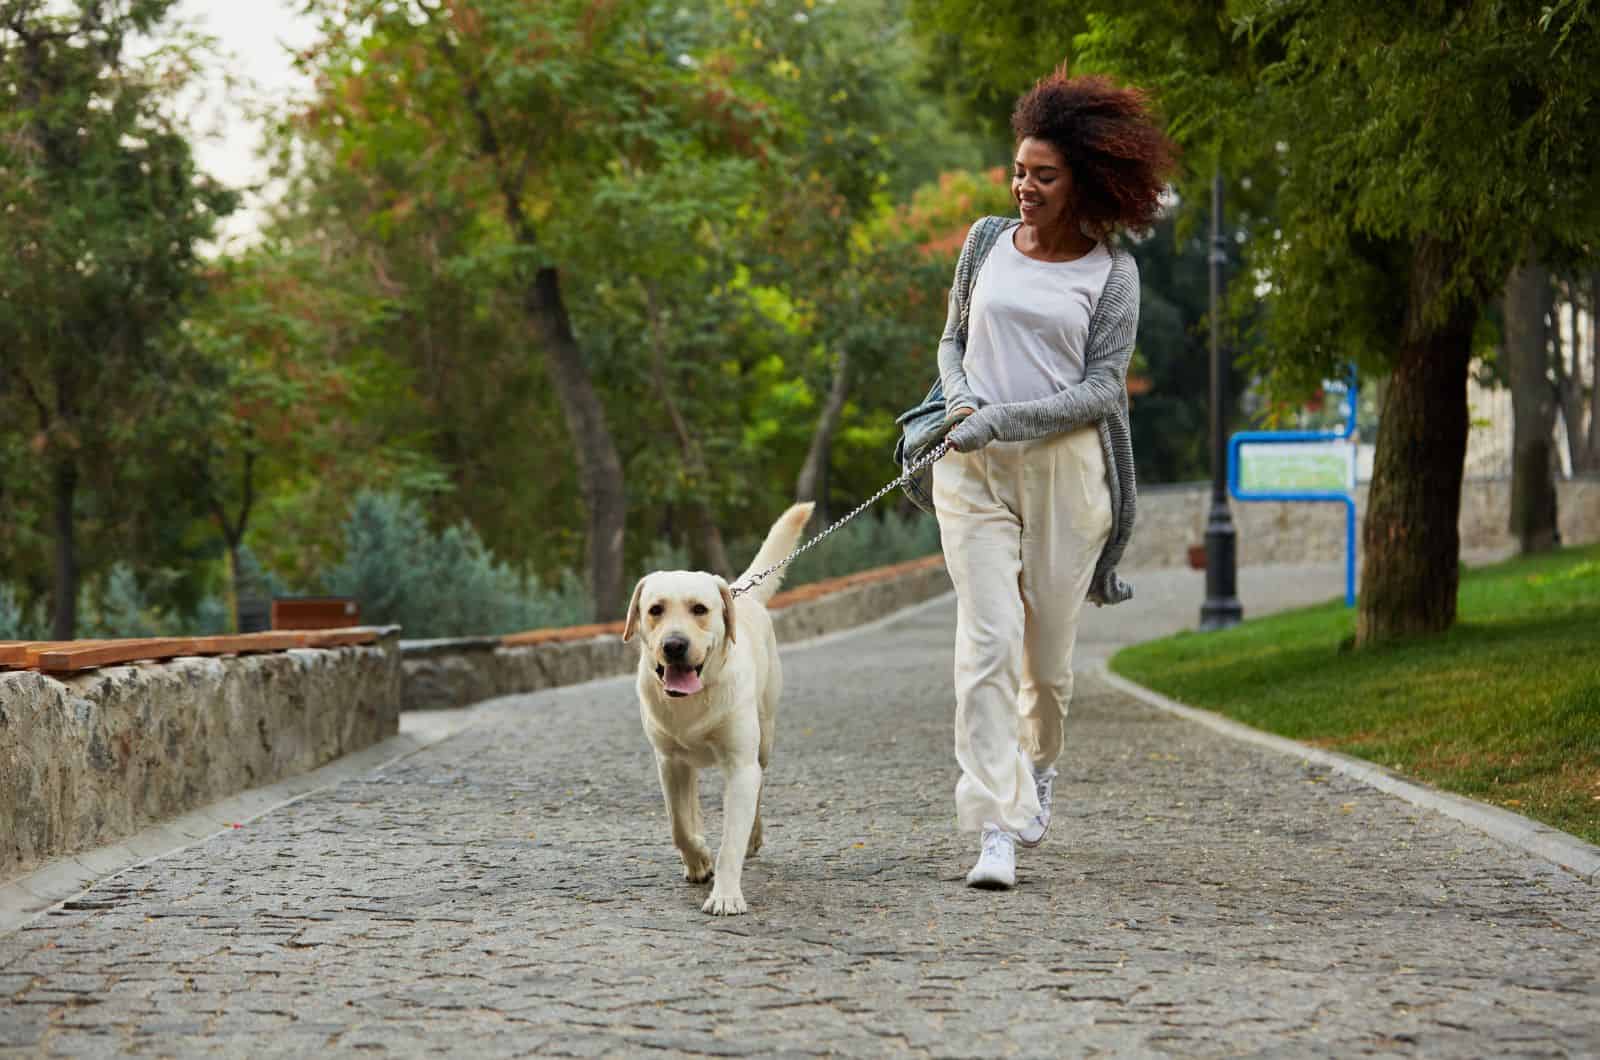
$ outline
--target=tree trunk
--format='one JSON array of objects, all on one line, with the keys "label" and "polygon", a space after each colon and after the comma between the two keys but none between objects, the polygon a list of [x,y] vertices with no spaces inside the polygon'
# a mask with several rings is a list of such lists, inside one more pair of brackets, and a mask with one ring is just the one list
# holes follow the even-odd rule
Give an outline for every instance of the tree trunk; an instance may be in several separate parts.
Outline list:
[{"label": "tree trunk", "polygon": [[229,520],[225,504],[211,477],[212,473],[209,465],[202,465],[200,477],[206,484],[205,489],[208,503],[224,539],[227,562],[226,606],[231,624],[231,632],[242,632],[240,609],[240,553],[254,501],[253,469],[256,458],[255,452],[247,450],[242,455],[240,483],[241,499],[238,520]]},{"label": "tree trunk", "polygon": [[[1589,435],[1582,454],[1573,453],[1573,471],[1600,471],[1600,326],[1600,276],[1600,272],[1589,272]],[[1578,359],[1578,335],[1573,334],[1573,363]],[[1582,413],[1582,401],[1578,410]]]},{"label": "tree trunk", "polygon": [[651,337],[651,377],[658,399],[667,413],[678,441],[681,457],[691,482],[691,493],[688,502],[692,514],[699,562],[706,569],[730,579],[734,575],[721,532],[703,488],[709,482],[709,472],[701,447],[689,427],[674,397],[667,378],[665,342],[654,296],[648,285],[640,283]]},{"label": "tree trunk", "polygon": [[796,497],[798,502],[812,501],[816,503],[815,519],[824,527],[831,522],[828,501],[828,472],[831,459],[831,445],[841,419],[844,406],[849,395],[850,379],[850,363],[848,351],[841,350],[825,403],[815,427],[808,452],[797,480]]},{"label": "tree trunk", "polygon": [[56,640],[72,640],[76,633],[77,603],[79,579],[78,557],[76,553],[74,504],[78,475],[76,465],[69,459],[59,459],[54,468],[55,520],[55,558],[52,638]]},{"label": "tree trunk", "polygon": [[[627,517],[623,469],[599,399],[573,331],[563,298],[558,269],[547,265],[539,268],[524,296],[524,309],[545,355],[547,369],[558,396],[578,467],[580,491],[587,513],[586,558],[594,618],[600,622],[622,618],[628,589],[623,586],[623,541]],[[518,246],[538,250],[537,228],[522,207],[528,166],[514,163],[503,146],[475,75],[461,59],[446,27],[435,41],[447,61],[463,75],[466,108],[479,129],[477,149],[494,169],[508,220]],[[429,19],[444,9],[425,11]]]},{"label": "tree trunk", "polygon": [[1365,646],[1407,636],[1446,631],[1455,621],[1459,576],[1459,512],[1469,418],[1466,396],[1471,336],[1478,312],[1472,301],[1456,300],[1442,322],[1425,314],[1442,284],[1453,252],[1450,246],[1426,239],[1418,244],[1412,264],[1408,309],[1376,444],[1374,471],[1362,533],[1363,564],[1357,627],[1357,645]]},{"label": "tree trunk", "polygon": [[1562,336],[1558,308],[1552,291],[1546,302],[1546,309],[1549,319],[1550,368],[1555,398],[1560,410],[1564,434],[1573,471],[1580,470],[1583,465],[1585,450],[1582,426],[1584,407],[1582,388],[1582,372],[1578,348],[1573,345],[1570,367]]},{"label": "tree trunk", "polygon": [[240,621],[238,621],[238,545],[231,541],[227,544],[227,621],[229,621],[229,632],[240,632]]},{"label": "tree trunk", "polygon": [[587,512],[586,554],[595,620],[607,621],[623,617],[626,591],[623,583],[623,541],[626,517],[623,469],[601,403],[579,349],[564,304],[557,269],[541,267],[525,300],[526,310],[546,358],[550,376],[566,422],[578,467],[580,488]]},{"label": "tree trunk", "polygon": [[1532,258],[1511,271],[1504,294],[1505,335],[1504,346],[1512,396],[1514,419],[1509,529],[1524,554],[1549,550],[1557,545],[1557,497],[1554,484],[1552,442],[1555,420],[1554,394],[1548,378],[1546,316],[1550,278],[1545,268]]}]

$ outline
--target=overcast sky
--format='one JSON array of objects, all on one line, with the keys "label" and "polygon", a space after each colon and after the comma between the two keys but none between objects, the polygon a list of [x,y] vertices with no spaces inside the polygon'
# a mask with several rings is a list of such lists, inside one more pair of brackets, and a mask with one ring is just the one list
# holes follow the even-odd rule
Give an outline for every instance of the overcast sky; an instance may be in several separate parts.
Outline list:
[{"label": "overcast sky", "polygon": [[[315,38],[315,22],[296,13],[299,0],[181,0],[174,10],[178,17],[216,38],[231,70],[254,83],[263,102],[280,104],[305,90],[305,83],[291,67],[290,49],[307,47]],[[214,134],[202,137],[195,147],[203,169],[234,187],[257,183],[265,179],[265,167],[258,155],[262,139],[262,127],[247,116],[244,100],[215,83],[209,86],[195,116],[197,126]],[[246,236],[256,225],[252,204],[248,204],[226,224],[228,238]]]}]

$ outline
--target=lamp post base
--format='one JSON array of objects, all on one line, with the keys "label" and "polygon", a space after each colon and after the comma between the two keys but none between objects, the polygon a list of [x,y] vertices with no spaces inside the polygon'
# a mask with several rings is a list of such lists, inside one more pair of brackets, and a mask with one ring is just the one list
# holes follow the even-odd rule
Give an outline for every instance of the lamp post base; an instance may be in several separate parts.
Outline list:
[{"label": "lamp post base", "polygon": [[1207,596],[1201,607],[1199,631],[1209,632],[1231,627],[1242,621],[1242,608],[1236,592],[1236,532],[1226,500],[1214,498],[1205,536]]},{"label": "lamp post base", "polygon": [[1211,632],[1229,628],[1242,622],[1242,608],[1237,598],[1224,598],[1216,600],[1207,600],[1202,606],[1200,623],[1198,629],[1202,632]]}]

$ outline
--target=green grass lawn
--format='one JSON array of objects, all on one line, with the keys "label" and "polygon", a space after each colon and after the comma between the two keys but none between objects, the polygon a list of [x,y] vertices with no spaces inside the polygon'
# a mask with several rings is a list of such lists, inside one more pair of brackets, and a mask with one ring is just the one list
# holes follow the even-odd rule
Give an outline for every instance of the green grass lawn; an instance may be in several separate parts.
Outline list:
[{"label": "green grass lawn", "polygon": [[1349,650],[1355,613],[1338,602],[1256,619],[1221,633],[1186,633],[1125,649],[1112,659],[1113,671],[1185,703],[1213,710],[1258,728],[1372,761],[1433,785],[1514,810],[1600,844],[1600,545],[1510,561],[1463,574],[1457,625],[1446,634],[1362,651]]}]

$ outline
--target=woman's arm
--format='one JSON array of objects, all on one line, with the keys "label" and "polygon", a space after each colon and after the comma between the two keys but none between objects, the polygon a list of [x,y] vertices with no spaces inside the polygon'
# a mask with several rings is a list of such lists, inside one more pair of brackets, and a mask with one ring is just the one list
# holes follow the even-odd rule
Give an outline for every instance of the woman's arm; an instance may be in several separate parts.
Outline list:
[{"label": "woman's arm", "polygon": [[951,431],[949,438],[954,448],[966,453],[994,441],[1021,441],[1044,437],[1099,421],[1119,406],[1125,393],[1126,377],[1136,336],[1139,310],[1137,267],[1122,271],[1114,284],[1110,279],[1102,295],[1103,307],[1110,315],[1086,351],[1086,373],[1083,381],[1048,397],[1024,402],[1000,403],[984,406]]},{"label": "woman's arm", "polygon": [[964,369],[965,345],[960,334],[960,281],[963,263],[969,260],[974,251],[975,239],[980,221],[971,227],[958,259],[948,301],[947,321],[938,348],[938,368],[945,400],[946,423],[950,423],[961,409],[976,410],[980,405],[971,390]]}]

